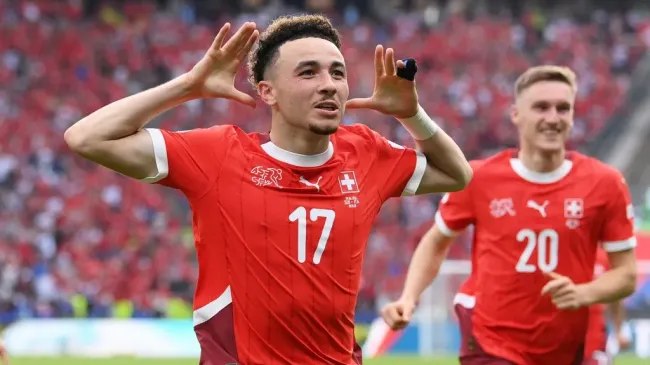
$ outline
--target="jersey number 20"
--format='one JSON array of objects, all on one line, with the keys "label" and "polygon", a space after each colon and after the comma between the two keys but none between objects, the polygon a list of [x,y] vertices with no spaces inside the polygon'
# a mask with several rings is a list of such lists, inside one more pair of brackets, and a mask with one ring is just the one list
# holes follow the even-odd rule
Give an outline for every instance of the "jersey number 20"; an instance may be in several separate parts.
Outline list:
[{"label": "jersey number 20", "polygon": [[[545,272],[553,271],[558,267],[559,236],[556,230],[550,229],[544,229],[538,234],[530,229],[523,229],[518,232],[516,237],[517,241],[526,243],[526,246],[516,266],[516,272],[529,273],[535,272],[538,269]],[[537,247],[537,265],[531,264],[531,257],[536,249]]]},{"label": "jersey number 20", "polygon": [[[316,250],[314,253],[312,261],[315,264],[319,264],[324,251],[326,247],[335,218],[335,214],[334,210],[313,208],[309,210],[309,217],[312,222],[316,221],[320,218],[325,218],[325,221]],[[289,216],[289,220],[292,222],[298,222],[298,261],[303,264],[306,260],[307,223],[307,208],[300,206],[293,211]]]}]

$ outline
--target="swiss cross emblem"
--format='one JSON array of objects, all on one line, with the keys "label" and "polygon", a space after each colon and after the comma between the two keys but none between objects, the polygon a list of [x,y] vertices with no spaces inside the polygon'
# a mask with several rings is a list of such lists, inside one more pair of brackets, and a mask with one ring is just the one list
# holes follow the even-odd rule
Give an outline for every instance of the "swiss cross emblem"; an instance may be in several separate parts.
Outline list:
[{"label": "swiss cross emblem", "polygon": [[569,198],[564,200],[564,212],[565,218],[570,219],[578,219],[583,218],[584,212],[584,203],[582,199],[578,198]]},{"label": "swiss cross emblem", "polygon": [[354,171],[341,171],[338,178],[342,193],[346,194],[349,193],[358,193],[359,189],[356,177]]}]

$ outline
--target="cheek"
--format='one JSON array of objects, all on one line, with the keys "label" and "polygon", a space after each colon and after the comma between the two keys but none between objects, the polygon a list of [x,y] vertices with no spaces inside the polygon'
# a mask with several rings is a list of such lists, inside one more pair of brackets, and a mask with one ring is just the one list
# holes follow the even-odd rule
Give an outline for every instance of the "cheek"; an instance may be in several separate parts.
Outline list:
[{"label": "cheek", "polygon": [[337,92],[342,96],[344,100],[347,100],[349,96],[349,86],[347,82],[348,81],[343,81],[339,86]]},{"label": "cheek", "polygon": [[293,110],[298,109],[303,103],[300,101],[305,99],[305,93],[297,87],[291,87],[293,88],[288,88],[282,91],[281,95],[278,95],[278,99],[285,109],[289,110]]}]

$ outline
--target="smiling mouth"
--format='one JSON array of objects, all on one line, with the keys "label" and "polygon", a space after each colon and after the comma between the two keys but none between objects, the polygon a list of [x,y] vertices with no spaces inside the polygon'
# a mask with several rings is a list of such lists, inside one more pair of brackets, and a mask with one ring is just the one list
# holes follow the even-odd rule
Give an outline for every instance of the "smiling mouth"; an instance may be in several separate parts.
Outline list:
[{"label": "smiling mouth", "polygon": [[339,108],[337,104],[335,102],[331,101],[325,101],[327,102],[322,102],[317,104],[315,107],[317,109],[329,111],[337,111]]}]

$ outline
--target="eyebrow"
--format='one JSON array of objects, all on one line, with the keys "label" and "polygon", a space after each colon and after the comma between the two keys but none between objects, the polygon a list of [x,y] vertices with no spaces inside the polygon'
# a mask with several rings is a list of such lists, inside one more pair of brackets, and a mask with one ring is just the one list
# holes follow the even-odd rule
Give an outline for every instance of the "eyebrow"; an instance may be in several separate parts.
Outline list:
[{"label": "eyebrow", "polygon": [[569,102],[565,101],[554,101],[556,102],[545,100],[540,100],[535,102],[532,104],[537,106],[542,105],[555,105],[561,107],[570,107],[573,105]]},{"label": "eyebrow", "polygon": [[[302,61],[297,65],[295,69],[298,69],[306,67],[311,67],[318,66],[319,62],[315,60],[305,60],[307,61]],[[330,64],[330,68],[345,68],[345,66],[342,62],[338,61],[333,61],[331,65]]]}]

